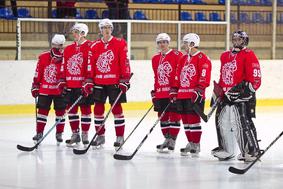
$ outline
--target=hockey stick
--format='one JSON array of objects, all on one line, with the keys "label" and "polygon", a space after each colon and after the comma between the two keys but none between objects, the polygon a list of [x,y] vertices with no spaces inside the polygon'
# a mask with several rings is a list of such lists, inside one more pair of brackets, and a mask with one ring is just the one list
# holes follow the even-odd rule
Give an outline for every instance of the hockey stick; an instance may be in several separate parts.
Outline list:
[{"label": "hockey stick", "polygon": [[[107,113],[99,128],[91,140],[87,147],[88,148],[82,149],[73,149],[73,153],[78,155],[85,154],[89,149],[91,145],[91,144],[98,135],[99,131],[104,128],[104,124],[112,111],[115,105],[116,105],[120,98],[123,93],[123,91],[121,91],[118,95],[111,107],[109,111]],[[131,73],[130,78],[130,80],[133,75],[133,73]]]},{"label": "hockey stick", "polygon": [[171,103],[171,101],[165,108],[160,116],[156,121],[148,133],[143,139],[133,153],[130,155],[114,154],[114,159],[121,160],[131,160],[135,155],[140,148],[143,144],[144,142],[148,137],[158,123],[165,114]]},{"label": "hockey stick", "polygon": [[117,152],[121,149],[124,144],[132,134],[137,128],[143,120],[148,114],[153,107],[153,105],[152,105],[141,119],[137,124],[135,127],[127,137],[121,145],[116,151]]},{"label": "hockey stick", "polygon": [[230,166],[228,170],[232,173],[237,174],[243,174],[245,173],[258,161],[273,144],[283,135],[283,130],[270,144],[266,149],[259,154],[259,156],[257,156],[257,158],[245,168],[244,169],[240,169]]},{"label": "hockey stick", "polygon": [[21,145],[17,145],[17,149],[21,150],[22,151],[32,151],[38,147],[39,145],[47,136],[62,120],[63,119],[65,118],[66,114],[67,114],[73,109],[75,105],[77,105],[79,101],[84,97],[82,95],[78,97],[78,98],[65,113],[62,117],[58,119],[55,123],[47,132],[33,147],[26,147]]},{"label": "hockey stick", "polygon": [[208,121],[216,109],[219,104],[220,104],[221,100],[221,99],[219,96],[216,100],[216,101],[212,106],[209,111],[207,115],[205,114],[199,106],[198,104],[193,104],[193,110],[204,120],[202,121],[208,122]]},{"label": "hockey stick", "polygon": [[105,117],[100,125],[99,129],[98,130],[93,137],[87,147],[88,148],[82,149],[73,149],[73,153],[78,155],[85,154],[88,150],[90,148],[91,144],[98,135],[99,131],[104,128],[104,124],[112,111],[115,106],[123,93],[122,90],[117,97],[115,101],[112,105],[108,112],[107,113]]}]

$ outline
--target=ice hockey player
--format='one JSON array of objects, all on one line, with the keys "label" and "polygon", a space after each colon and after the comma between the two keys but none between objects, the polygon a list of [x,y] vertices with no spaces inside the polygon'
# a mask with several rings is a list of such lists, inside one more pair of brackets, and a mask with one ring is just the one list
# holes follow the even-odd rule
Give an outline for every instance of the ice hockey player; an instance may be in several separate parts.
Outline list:
[{"label": "ice hockey player", "polygon": [[[60,83],[58,84],[60,89],[61,89],[62,93],[66,93],[65,96],[69,107],[77,100],[82,93],[82,88],[86,75],[88,56],[92,42],[86,39],[89,30],[87,25],[83,23],[76,23],[71,30],[74,40],[74,42],[66,47],[64,51],[64,58],[62,66],[60,71],[61,75]],[[88,136],[88,132],[90,127],[91,121],[91,106],[93,103],[92,95],[84,96],[78,104],[73,109],[69,111],[68,117],[72,131],[72,135],[70,139],[66,140],[66,144],[70,147],[73,146],[81,141],[85,145],[89,144]],[[81,120],[78,114],[78,110],[79,106],[81,113]],[[81,121],[81,138],[80,135],[80,119]]]},{"label": "ice hockey player", "polygon": [[56,139],[59,145],[63,141],[62,136],[64,129],[65,121],[64,117],[62,117],[65,113],[66,105],[65,101],[57,87],[57,85],[59,78],[59,73],[62,62],[63,56],[63,46],[65,42],[65,38],[64,35],[55,34],[51,41],[52,48],[48,51],[42,53],[39,57],[35,73],[33,80],[31,92],[33,97],[38,99],[36,105],[37,109],[36,128],[36,134],[33,138],[34,141],[37,142],[43,137],[44,128],[46,124],[51,104],[53,101],[56,117],[56,121],[61,120],[56,127]]},{"label": "ice hockey player", "polygon": [[123,110],[121,104],[126,102],[126,92],[130,86],[129,82],[131,74],[129,60],[127,56],[127,45],[125,40],[114,37],[112,34],[114,28],[111,20],[107,19],[102,19],[99,23],[99,28],[102,35],[102,38],[94,42],[91,49],[89,65],[88,66],[88,76],[85,83],[84,88],[85,93],[90,93],[94,83],[94,93],[93,91],[95,105],[94,110],[95,127],[98,134],[98,137],[90,144],[96,148],[102,147],[105,142],[105,128],[103,124],[105,107],[107,96],[109,99],[111,107],[121,91],[123,92],[117,104],[113,108],[112,114],[114,115],[114,124],[117,138],[114,147],[117,148],[123,143],[124,139],[125,117],[124,119]]},{"label": "ice hockey player", "polygon": [[180,148],[181,155],[185,156],[191,153],[191,157],[197,157],[200,151],[200,142],[202,131],[200,121],[201,123],[200,116],[193,110],[193,106],[199,106],[203,111],[205,100],[205,89],[209,86],[210,82],[211,74],[211,62],[209,58],[202,52],[198,49],[200,44],[200,39],[198,35],[194,33],[189,33],[184,36],[183,39],[184,46],[187,54],[183,55],[180,60],[178,64],[175,78],[172,86],[170,90],[170,96],[172,100],[176,100],[176,107],[177,111],[181,114],[182,121],[184,125],[185,132],[188,142],[185,148]]},{"label": "ice hockey player", "polygon": [[255,116],[255,91],[261,86],[261,72],[259,62],[256,56],[252,50],[247,48],[249,42],[249,38],[246,32],[242,31],[235,31],[232,36],[232,40],[233,48],[230,50],[222,53],[220,59],[221,63],[219,85],[223,92],[222,100],[217,107],[216,116],[216,124],[219,147],[212,150],[212,155],[216,157],[220,160],[229,160],[236,156],[236,145],[237,142],[241,153],[238,157],[239,160],[242,160],[247,162],[255,160],[256,156],[259,155],[260,151],[258,143],[256,129],[252,120]]},{"label": "ice hockey player", "polygon": [[[174,79],[177,64],[182,55],[181,51],[174,50],[169,47],[170,41],[170,36],[166,33],[159,33],[156,38],[156,43],[159,51],[158,54],[154,55],[152,59],[152,67],[154,74],[154,90],[151,91],[152,101],[154,105],[154,110],[158,112],[158,116],[159,118],[166,107],[170,102],[170,98],[169,93],[170,89],[170,85]],[[174,108],[174,104],[170,104],[170,106],[168,110],[160,120],[160,124],[162,133],[165,139],[163,143],[157,146],[157,152],[168,152],[174,151],[175,147],[175,143],[180,127],[180,120],[181,116],[177,113],[171,110]]]}]

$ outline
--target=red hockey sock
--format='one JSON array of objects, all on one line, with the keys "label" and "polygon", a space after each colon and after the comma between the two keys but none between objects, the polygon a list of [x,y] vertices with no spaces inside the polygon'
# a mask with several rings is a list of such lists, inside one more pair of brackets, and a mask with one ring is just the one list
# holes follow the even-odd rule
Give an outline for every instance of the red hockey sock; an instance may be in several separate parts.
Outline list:
[{"label": "red hockey sock", "polygon": [[199,143],[201,138],[202,132],[200,122],[200,116],[199,116],[196,114],[189,114],[188,117],[189,124],[189,128],[191,132],[191,141],[194,143]]},{"label": "red hockey sock", "polygon": [[46,124],[47,120],[47,115],[48,117],[49,110],[45,109],[43,109],[39,108],[38,111],[37,116],[37,120],[36,129],[37,133],[42,133],[44,132],[44,128]]},{"label": "red hockey sock", "polygon": [[65,118],[63,118],[63,120],[62,118],[63,114],[64,116],[65,110],[55,110],[56,118],[55,120],[56,122],[60,119],[62,119],[61,121],[60,122],[57,126],[56,129],[56,133],[62,133],[64,130],[65,122]]},{"label": "red hockey sock", "polygon": [[[162,118],[161,116],[160,123],[162,133],[165,138],[169,135],[169,130],[170,126],[169,119],[169,114],[167,111]],[[162,113],[158,112],[158,116],[159,118],[161,114]]]},{"label": "red hockey sock", "polygon": [[105,108],[103,103],[96,103],[94,107],[94,122],[96,131],[98,135],[103,135],[105,132],[105,127],[106,126],[102,125],[104,118],[104,114]]},{"label": "red hockey sock", "polygon": [[85,106],[82,106],[80,107],[82,115],[81,116],[81,125],[82,131],[87,132],[88,132],[91,124],[91,106],[89,105]]},{"label": "red hockey sock", "polygon": [[168,119],[170,119],[169,124],[170,124],[169,133],[172,138],[176,139],[178,135],[180,128],[180,122],[181,116],[179,114],[172,112],[169,113],[170,118]]},{"label": "red hockey sock", "polygon": [[78,132],[79,130],[79,124],[80,124],[78,112],[78,107],[77,105],[75,106],[74,107],[72,110],[71,109],[68,115],[69,120],[72,131],[73,132]]},{"label": "red hockey sock", "polygon": [[123,111],[122,107],[120,103],[117,103],[113,108],[112,112],[114,116],[114,122],[116,134],[116,136],[124,136],[125,125],[125,121],[123,113]]}]

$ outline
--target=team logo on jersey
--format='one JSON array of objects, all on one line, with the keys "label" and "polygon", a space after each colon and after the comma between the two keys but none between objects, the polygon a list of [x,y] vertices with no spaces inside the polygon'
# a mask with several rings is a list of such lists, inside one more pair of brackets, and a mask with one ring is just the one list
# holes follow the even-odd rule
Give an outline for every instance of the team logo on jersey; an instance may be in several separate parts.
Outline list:
[{"label": "team logo on jersey", "polygon": [[79,75],[81,74],[81,70],[83,62],[83,54],[81,51],[80,53],[73,55],[67,62],[67,69],[70,74],[75,75]]},{"label": "team logo on jersey", "polygon": [[234,61],[228,62],[225,64],[224,65],[221,71],[222,73],[222,78],[223,82],[227,85],[230,85],[234,83],[234,77],[233,79],[234,73],[237,69],[237,67],[236,60],[232,60]]},{"label": "team logo on jersey", "polygon": [[111,61],[114,60],[114,53],[110,50],[109,50],[105,52],[100,55],[96,63],[96,65],[99,71],[103,73],[106,73],[110,71],[111,69],[110,64],[111,66]]},{"label": "team logo on jersey", "polygon": [[190,85],[190,80],[192,80],[192,77],[196,75],[196,69],[194,65],[193,64],[189,64],[185,66],[184,66],[181,71],[180,80],[180,85],[183,87],[189,87]]},{"label": "team logo on jersey", "polygon": [[167,60],[166,62],[160,63],[157,70],[158,76],[158,83],[161,85],[168,85],[169,83],[169,79],[171,71],[172,73],[172,68],[169,62]]},{"label": "team logo on jersey", "polygon": [[56,77],[57,73],[57,69],[55,64],[51,64],[45,68],[44,71],[44,80],[48,83],[52,84],[57,82],[57,78]]}]

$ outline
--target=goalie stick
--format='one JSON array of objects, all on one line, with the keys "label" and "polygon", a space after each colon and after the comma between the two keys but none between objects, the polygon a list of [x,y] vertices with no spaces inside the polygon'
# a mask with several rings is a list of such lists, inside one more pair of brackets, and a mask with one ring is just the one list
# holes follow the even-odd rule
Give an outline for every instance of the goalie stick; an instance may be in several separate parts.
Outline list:
[{"label": "goalie stick", "polygon": [[153,104],[148,110],[137,124],[135,127],[127,137],[121,145],[116,151],[117,153],[119,151],[128,139],[137,128],[143,120],[148,114],[153,107]]},{"label": "goalie stick", "polygon": [[113,155],[114,159],[119,160],[131,160],[135,155],[140,148],[148,137],[153,130],[160,120],[165,114],[171,103],[171,101],[165,108],[162,113],[159,117],[146,135],[135,150],[131,155],[113,154],[115,155]]},{"label": "goalie stick", "polygon": [[30,147],[23,146],[18,144],[17,146],[17,150],[18,149],[22,151],[26,151],[28,152],[32,151],[38,147],[39,145],[47,136],[62,120],[63,119],[65,118],[66,114],[68,114],[70,110],[72,110],[73,109],[75,105],[77,105],[80,100],[81,100],[83,96],[82,95],[78,97],[78,98],[65,113],[62,117],[58,119],[55,123],[47,132],[34,146]]},{"label": "goalie stick", "polygon": [[237,174],[245,174],[259,159],[264,155],[266,151],[268,151],[271,146],[283,135],[283,130],[270,144],[265,150],[261,152],[259,156],[245,168],[243,169],[239,169],[232,166],[230,166],[228,170],[232,173]]},{"label": "goalie stick", "polygon": [[[99,129],[98,129],[88,145],[85,149],[73,149],[73,153],[79,155],[85,154],[89,149],[91,145],[91,144],[95,139],[98,135],[99,131],[103,128],[104,128],[104,124],[112,111],[115,106],[118,102],[120,98],[123,93],[123,91],[119,91],[121,92],[119,93],[111,107],[107,113],[105,117],[100,125]],[[131,73],[130,78],[131,80],[131,78],[133,74],[134,73]]]}]

